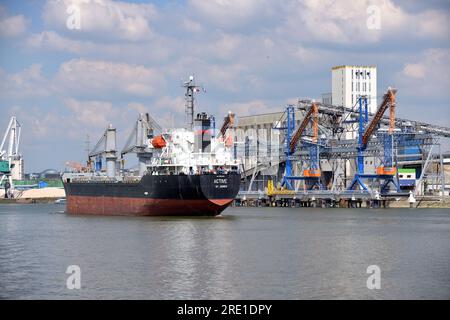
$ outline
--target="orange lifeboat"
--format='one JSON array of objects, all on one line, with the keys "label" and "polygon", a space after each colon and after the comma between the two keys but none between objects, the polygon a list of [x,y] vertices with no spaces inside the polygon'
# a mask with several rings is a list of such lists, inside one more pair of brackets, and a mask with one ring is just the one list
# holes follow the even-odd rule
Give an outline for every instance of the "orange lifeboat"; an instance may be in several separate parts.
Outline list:
[{"label": "orange lifeboat", "polygon": [[152,140],[152,142],[151,142],[154,148],[159,149],[166,147],[166,142],[162,135],[158,135],[160,136],[155,136]]}]

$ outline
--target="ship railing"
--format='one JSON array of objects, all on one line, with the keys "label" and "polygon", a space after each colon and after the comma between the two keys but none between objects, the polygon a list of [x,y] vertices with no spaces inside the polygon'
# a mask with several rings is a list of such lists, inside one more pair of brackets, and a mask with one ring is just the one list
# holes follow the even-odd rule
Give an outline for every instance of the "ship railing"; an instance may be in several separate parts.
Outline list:
[{"label": "ship railing", "polygon": [[70,180],[73,182],[80,183],[94,183],[92,182],[99,183],[116,183],[120,181],[120,180],[116,178],[102,177],[94,177],[90,176],[92,177],[76,177]]}]

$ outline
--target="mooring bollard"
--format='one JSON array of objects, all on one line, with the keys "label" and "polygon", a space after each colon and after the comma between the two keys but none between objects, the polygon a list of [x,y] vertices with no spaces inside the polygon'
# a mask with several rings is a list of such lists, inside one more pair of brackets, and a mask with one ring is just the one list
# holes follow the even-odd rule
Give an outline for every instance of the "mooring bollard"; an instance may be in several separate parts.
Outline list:
[{"label": "mooring bollard", "polygon": [[413,191],[409,191],[409,196],[408,200],[409,202],[410,208],[414,208],[414,203],[415,205],[416,200],[412,192]]}]

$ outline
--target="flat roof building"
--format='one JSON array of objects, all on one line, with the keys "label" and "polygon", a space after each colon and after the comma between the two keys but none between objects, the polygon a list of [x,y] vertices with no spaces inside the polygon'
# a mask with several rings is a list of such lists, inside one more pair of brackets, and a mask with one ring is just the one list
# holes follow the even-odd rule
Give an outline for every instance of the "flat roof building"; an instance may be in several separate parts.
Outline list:
[{"label": "flat roof building", "polygon": [[377,70],[376,66],[366,66],[344,65],[342,66],[336,66],[332,68],[332,104],[338,106],[351,107],[355,106],[360,96],[367,96],[369,112],[375,113],[377,109]]}]

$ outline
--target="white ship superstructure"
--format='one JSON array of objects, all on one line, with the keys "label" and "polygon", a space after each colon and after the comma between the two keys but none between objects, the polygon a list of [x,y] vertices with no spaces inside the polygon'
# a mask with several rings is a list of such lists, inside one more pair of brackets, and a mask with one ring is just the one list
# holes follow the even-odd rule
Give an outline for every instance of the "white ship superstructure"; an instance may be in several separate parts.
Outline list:
[{"label": "white ship superstructure", "polygon": [[202,124],[192,131],[184,128],[171,130],[155,138],[161,140],[161,136],[165,143],[163,147],[159,146],[155,143],[150,143],[148,148],[154,150],[151,163],[147,169],[154,174],[177,174],[181,173],[188,174],[217,173],[232,171],[237,171],[239,166],[238,160],[233,157],[232,136],[215,135],[215,129],[209,126],[211,119],[203,114],[193,122]]}]

